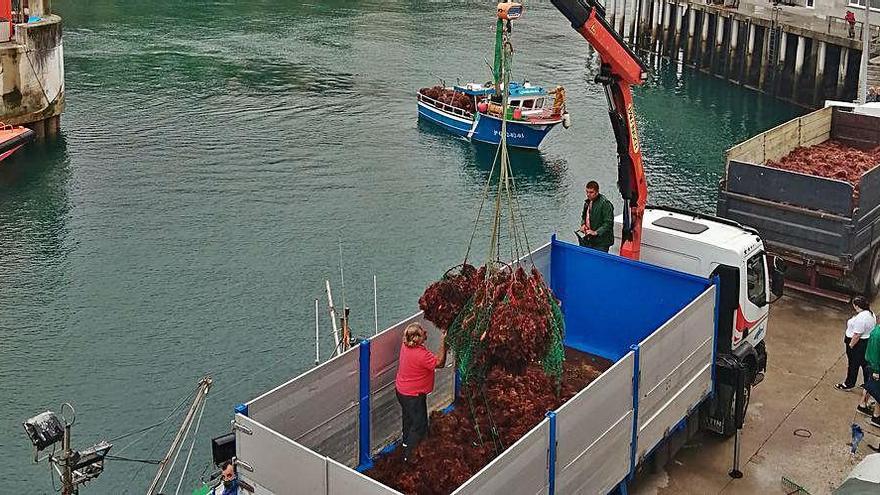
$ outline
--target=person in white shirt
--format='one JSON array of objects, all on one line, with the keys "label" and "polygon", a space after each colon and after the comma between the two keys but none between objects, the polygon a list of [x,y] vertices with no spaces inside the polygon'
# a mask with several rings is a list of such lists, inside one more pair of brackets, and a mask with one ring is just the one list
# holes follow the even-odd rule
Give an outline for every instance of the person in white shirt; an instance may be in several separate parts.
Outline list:
[{"label": "person in white shirt", "polygon": [[847,375],[844,383],[838,383],[835,387],[841,390],[847,390],[855,388],[859,369],[862,370],[864,383],[868,381],[868,375],[865,358],[867,343],[872,330],[877,323],[876,318],[865,297],[855,296],[852,302],[856,315],[848,320],[844,340],[848,363]]}]

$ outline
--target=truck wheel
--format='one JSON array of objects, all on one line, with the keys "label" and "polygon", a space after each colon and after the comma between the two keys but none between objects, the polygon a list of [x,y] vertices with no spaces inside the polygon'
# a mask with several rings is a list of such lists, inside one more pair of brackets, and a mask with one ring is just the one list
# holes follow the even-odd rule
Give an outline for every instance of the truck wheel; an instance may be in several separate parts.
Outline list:
[{"label": "truck wheel", "polygon": [[869,267],[870,266],[867,276],[865,291],[869,298],[872,299],[880,292],[880,246],[873,251]]}]

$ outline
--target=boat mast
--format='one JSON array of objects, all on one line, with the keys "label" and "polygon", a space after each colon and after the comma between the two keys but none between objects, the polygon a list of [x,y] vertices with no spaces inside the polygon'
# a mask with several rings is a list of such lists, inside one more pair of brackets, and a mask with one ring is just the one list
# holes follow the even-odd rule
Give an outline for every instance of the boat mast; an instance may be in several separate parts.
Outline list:
[{"label": "boat mast", "polygon": [[[183,441],[183,439],[188,433],[199,405],[203,404],[213,381],[209,375],[200,380],[198,389],[195,398],[168,451],[159,464],[159,468],[147,491],[147,495],[154,495],[156,489],[163,474],[165,474],[165,469],[168,462]],[[168,474],[164,480],[168,481]],[[175,454],[175,462],[177,457]]]}]

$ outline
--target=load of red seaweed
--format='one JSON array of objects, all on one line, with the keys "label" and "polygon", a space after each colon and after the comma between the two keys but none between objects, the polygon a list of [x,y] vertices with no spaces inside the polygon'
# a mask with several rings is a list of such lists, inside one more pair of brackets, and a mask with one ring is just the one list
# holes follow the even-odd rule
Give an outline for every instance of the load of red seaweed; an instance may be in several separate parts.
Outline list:
[{"label": "load of red seaweed", "polygon": [[445,414],[436,411],[431,415],[429,436],[416,447],[409,463],[403,463],[400,451],[380,457],[367,475],[406,494],[449,494],[543,420],[547,411],[557,408],[599,375],[611,363],[568,350],[572,357],[566,358],[563,342],[563,324],[558,302],[537,269],[485,266],[477,269],[467,263],[447,272],[441,279],[428,287],[418,302],[426,318],[440,328],[448,330],[447,343],[455,355],[457,368],[462,382],[462,390],[453,410]]},{"label": "load of red seaweed", "polygon": [[[451,493],[544,419],[546,411],[556,409],[598,377],[611,363],[576,351],[567,350],[562,386],[557,396],[552,381],[538,364],[530,364],[522,374],[510,373],[497,366],[490,370],[480,390],[474,384],[464,389],[453,410],[445,414],[438,411],[431,413],[429,434],[414,450],[408,463],[403,461],[400,449],[376,459],[373,468],[365,473],[372,478],[407,495],[447,495]],[[483,394],[487,401],[473,401],[473,411],[469,406],[467,397]],[[492,435],[493,427],[497,437]]]},{"label": "load of red seaweed", "polygon": [[540,272],[533,267],[528,274],[522,267],[490,270],[485,265],[478,270],[465,263],[458,272],[453,274],[447,272],[441,280],[430,285],[419,300],[420,307],[425,313],[425,317],[439,328],[448,330],[447,343],[454,353],[462,382],[468,384],[472,379],[481,380],[493,366],[498,365],[511,373],[523,373],[529,364],[540,362],[548,374],[558,379],[562,373],[563,350],[563,319],[557,300],[546,284]]},{"label": "load of red seaweed", "polygon": [[778,161],[768,161],[767,166],[801,173],[846,181],[855,186],[859,184],[861,175],[880,164],[880,146],[870,150],[862,150],[848,145],[840,141],[832,139],[819,144],[807,147],[798,147]]},{"label": "load of red seaweed", "polygon": [[420,94],[444,104],[463,110],[470,113],[474,113],[475,109],[474,98],[463,93],[437,85],[437,86],[422,88],[419,91]]}]

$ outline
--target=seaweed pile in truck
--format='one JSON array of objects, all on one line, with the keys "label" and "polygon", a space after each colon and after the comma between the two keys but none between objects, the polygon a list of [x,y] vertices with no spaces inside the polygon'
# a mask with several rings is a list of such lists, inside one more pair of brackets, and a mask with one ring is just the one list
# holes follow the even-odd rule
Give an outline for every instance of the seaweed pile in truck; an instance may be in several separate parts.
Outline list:
[{"label": "seaweed pile in truck", "polygon": [[557,301],[538,270],[533,267],[528,275],[523,268],[494,270],[492,262],[478,269],[464,263],[454,275],[449,273],[428,287],[419,302],[427,320],[449,331],[448,341],[455,354],[457,368],[463,387],[450,413],[435,411],[431,417],[429,435],[415,450],[409,463],[405,463],[399,450],[377,459],[372,469],[365,474],[403,493],[424,495],[449,494],[544,419],[546,411],[556,409],[611,366],[610,361],[563,347],[563,320]]},{"label": "seaweed pile in truck", "polygon": [[767,161],[767,166],[800,173],[845,181],[854,186],[854,204],[858,199],[858,187],[862,174],[880,165],[880,146],[855,147],[843,141],[832,139],[821,143],[809,146],[799,146],[780,159]]}]

